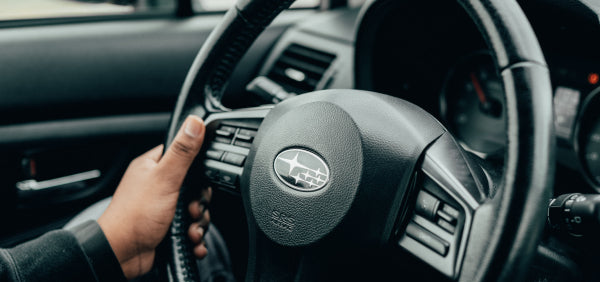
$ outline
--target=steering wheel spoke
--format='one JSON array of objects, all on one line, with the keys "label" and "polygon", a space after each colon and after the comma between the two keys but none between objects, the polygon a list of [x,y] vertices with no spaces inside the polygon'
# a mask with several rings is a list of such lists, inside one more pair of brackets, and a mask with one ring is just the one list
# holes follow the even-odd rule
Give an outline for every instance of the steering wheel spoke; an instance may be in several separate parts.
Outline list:
[{"label": "steering wheel spoke", "polygon": [[487,197],[489,184],[487,176],[481,167],[473,161],[471,156],[460,147],[448,131],[435,141],[425,152],[420,169],[416,174],[416,199],[412,216],[398,242],[403,248],[432,266],[450,278],[456,278],[459,272],[474,213],[481,204]]},{"label": "steering wheel spoke", "polygon": [[213,187],[222,188],[230,192],[239,193],[240,182],[249,152],[259,127],[262,121],[272,108],[271,106],[262,106],[264,107],[250,108],[225,112],[215,113],[207,117],[205,121],[207,130],[206,135],[206,141],[200,154],[201,158],[201,178],[205,181],[210,183]]}]

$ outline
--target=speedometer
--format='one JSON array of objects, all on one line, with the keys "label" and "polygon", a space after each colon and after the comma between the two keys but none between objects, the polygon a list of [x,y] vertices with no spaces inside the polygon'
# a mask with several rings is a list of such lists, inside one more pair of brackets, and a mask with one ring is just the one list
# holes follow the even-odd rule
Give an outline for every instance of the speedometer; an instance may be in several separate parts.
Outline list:
[{"label": "speedometer", "polygon": [[440,103],[442,117],[450,131],[454,134],[466,149],[485,155],[495,154],[503,151],[506,144],[506,116],[504,102],[504,90],[502,82],[497,72],[490,54],[482,52],[478,52],[465,57],[448,73],[441,92]]},{"label": "speedometer", "polygon": [[581,162],[585,177],[588,181],[596,190],[600,191],[600,115],[598,115],[598,110],[600,107],[600,86],[590,94],[584,103],[583,109],[578,121],[576,131],[576,136],[575,147]]}]

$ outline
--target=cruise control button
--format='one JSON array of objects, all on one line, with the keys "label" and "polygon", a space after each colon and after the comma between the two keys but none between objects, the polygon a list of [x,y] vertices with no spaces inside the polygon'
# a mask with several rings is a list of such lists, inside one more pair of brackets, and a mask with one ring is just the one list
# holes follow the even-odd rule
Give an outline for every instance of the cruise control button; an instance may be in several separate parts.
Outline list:
[{"label": "cruise control button", "polygon": [[216,142],[228,144],[231,144],[232,138],[228,138],[219,136],[216,136],[214,140]]},{"label": "cruise control button", "polygon": [[439,200],[430,194],[424,191],[420,191],[417,198],[416,208],[416,213],[432,221],[435,219],[436,213],[440,204]]},{"label": "cruise control button", "polygon": [[236,128],[229,126],[221,126],[217,131],[216,129],[215,133],[220,136],[226,137],[230,137],[235,133],[236,129]]},{"label": "cruise control button", "polygon": [[206,151],[206,158],[209,159],[220,161],[222,156],[223,156],[224,151],[218,150],[214,150],[210,149]]},{"label": "cruise control button", "polygon": [[223,158],[223,162],[238,166],[242,166],[246,158],[246,156],[229,152],[226,152],[224,157]]},{"label": "cruise control button", "polygon": [[450,233],[450,234],[454,234],[456,229],[456,227],[452,224],[448,222],[443,219],[439,219],[437,222],[438,227],[439,226]]},{"label": "cruise control button", "polygon": [[252,136],[248,135],[241,135],[239,134],[235,137],[239,140],[247,141],[251,141],[253,138]]},{"label": "cruise control button", "polygon": [[227,131],[221,130],[216,130],[215,133],[220,136],[229,137],[233,134]]},{"label": "cruise control button", "polygon": [[456,219],[458,219],[459,215],[460,215],[459,211],[454,208],[451,206],[447,204],[444,204],[441,210],[450,216]]},{"label": "cruise control button", "polygon": [[438,210],[437,214],[439,218],[444,220],[451,224],[456,224],[457,220],[457,218],[450,215],[442,210]]},{"label": "cruise control button", "polygon": [[448,253],[449,245],[448,243],[439,238],[435,235],[416,224],[412,222],[408,224],[406,230],[406,234],[410,237],[421,243],[442,256],[444,256]]},{"label": "cruise control button", "polygon": [[239,140],[236,140],[234,144],[236,146],[242,147],[249,148],[251,147],[252,143]]},{"label": "cruise control button", "polygon": [[240,129],[239,133],[237,134],[245,135],[253,137],[257,134],[257,131],[245,129]]},{"label": "cruise control button", "polygon": [[241,140],[248,141],[248,142],[252,141],[255,136],[257,132],[252,130],[242,129],[241,128],[236,137],[236,138]]}]

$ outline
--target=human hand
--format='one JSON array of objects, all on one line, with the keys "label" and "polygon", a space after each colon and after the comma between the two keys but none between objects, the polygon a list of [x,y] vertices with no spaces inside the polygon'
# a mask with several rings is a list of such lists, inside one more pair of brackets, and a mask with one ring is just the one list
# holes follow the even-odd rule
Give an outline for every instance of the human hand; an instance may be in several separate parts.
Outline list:
[{"label": "human hand", "polygon": [[[158,146],[135,159],[131,162],[120,183],[109,206],[99,219],[98,223],[102,229],[116,256],[127,279],[134,278],[146,273],[151,269],[155,255],[155,250],[166,234],[173,219],[180,188],[189,168],[200,149],[204,139],[205,127],[203,121],[195,116],[188,116],[168,149],[162,157],[163,146]],[[198,204],[194,210],[192,204],[199,202],[191,202],[190,207],[190,213],[194,219],[202,219],[190,227],[190,239],[197,245],[194,249],[196,256],[200,258],[206,256],[207,250],[203,245],[202,238],[206,229],[198,229],[200,225],[207,226],[210,219],[208,212],[200,213]],[[210,200],[210,189],[205,197]]]},{"label": "human hand", "polygon": [[195,245],[193,252],[197,258],[204,258],[207,254],[207,249],[203,239],[208,229],[208,225],[210,222],[210,212],[208,208],[212,195],[212,188],[208,187],[208,189],[203,189],[200,200],[192,201],[188,206],[188,210],[191,217],[194,222],[190,226],[188,230],[188,236]]}]

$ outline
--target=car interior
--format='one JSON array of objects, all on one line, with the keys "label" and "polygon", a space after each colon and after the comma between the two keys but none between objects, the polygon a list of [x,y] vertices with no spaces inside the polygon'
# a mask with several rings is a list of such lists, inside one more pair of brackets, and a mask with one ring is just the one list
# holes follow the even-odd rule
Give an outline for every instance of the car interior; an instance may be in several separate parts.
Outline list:
[{"label": "car interior", "polygon": [[[595,269],[600,251],[600,114],[600,4],[592,0],[466,0],[451,1],[337,0],[306,1],[276,0],[122,0],[118,1],[46,0],[61,5],[83,6],[87,14],[49,15],[0,12],[0,218],[0,248],[9,248],[64,226],[89,206],[112,195],[130,160],[157,145],[170,143],[185,116],[195,113],[205,119],[207,133],[202,152],[189,173],[179,201],[188,202],[199,187],[212,186],[211,221],[224,238],[230,253],[234,277],[239,281],[411,280],[438,281],[520,280],[531,281],[599,281],[600,275]],[[197,269],[180,231],[190,223],[180,207],[149,280],[194,281]],[[27,0],[43,9],[45,4]]]}]

